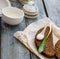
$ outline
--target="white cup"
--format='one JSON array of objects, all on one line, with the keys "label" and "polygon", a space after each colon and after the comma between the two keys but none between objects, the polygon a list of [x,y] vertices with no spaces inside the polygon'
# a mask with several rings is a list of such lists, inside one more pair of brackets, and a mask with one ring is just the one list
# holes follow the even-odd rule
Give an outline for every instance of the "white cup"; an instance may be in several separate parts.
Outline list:
[{"label": "white cup", "polygon": [[22,21],[24,17],[24,13],[23,10],[20,9],[15,7],[7,7],[3,9],[2,10],[2,20],[6,23],[10,25],[16,25],[20,23],[22,22],[20,21]]}]

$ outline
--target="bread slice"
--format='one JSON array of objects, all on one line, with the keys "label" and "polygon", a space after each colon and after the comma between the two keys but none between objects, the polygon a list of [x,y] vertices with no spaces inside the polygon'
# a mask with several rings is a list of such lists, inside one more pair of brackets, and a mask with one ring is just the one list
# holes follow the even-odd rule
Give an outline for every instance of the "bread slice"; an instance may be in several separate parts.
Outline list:
[{"label": "bread slice", "polygon": [[[45,48],[43,52],[46,56],[51,57],[55,55],[55,51],[53,43],[53,38],[52,31],[51,31],[50,35],[46,43],[46,44]],[[40,45],[42,41],[41,40],[37,40],[37,38],[35,36],[35,43],[37,48],[37,50]],[[47,27],[44,34],[46,36],[48,33],[50,29],[50,27]],[[37,32],[36,36],[43,30],[43,28],[41,29]]]},{"label": "bread slice", "polygon": [[56,43],[55,48],[55,50],[57,58],[60,59],[60,40]]}]

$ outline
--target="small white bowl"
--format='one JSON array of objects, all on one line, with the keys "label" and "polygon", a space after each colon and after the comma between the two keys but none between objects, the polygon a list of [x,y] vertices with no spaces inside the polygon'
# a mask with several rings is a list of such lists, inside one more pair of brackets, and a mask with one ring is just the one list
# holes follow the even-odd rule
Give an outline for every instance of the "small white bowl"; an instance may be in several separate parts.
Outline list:
[{"label": "small white bowl", "polygon": [[15,7],[7,7],[3,9],[2,10],[2,20],[6,23],[10,25],[16,25],[20,23],[22,22],[20,21],[22,21],[24,17],[24,13],[23,10],[19,9]]}]

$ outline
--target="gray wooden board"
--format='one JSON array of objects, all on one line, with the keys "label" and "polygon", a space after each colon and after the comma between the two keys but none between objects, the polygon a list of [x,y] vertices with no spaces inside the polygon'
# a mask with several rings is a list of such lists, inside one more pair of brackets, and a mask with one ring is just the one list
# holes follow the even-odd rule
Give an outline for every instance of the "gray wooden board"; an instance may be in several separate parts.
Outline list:
[{"label": "gray wooden board", "polygon": [[25,27],[25,22],[23,21],[20,25],[12,27],[7,25],[7,24],[2,23],[2,28],[1,41],[1,52],[2,56],[1,54],[1,59],[30,59],[30,52],[19,42],[13,37],[13,35],[16,31],[21,30],[21,32],[24,28],[25,30],[26,25]]},{"label": "gray wooden board", "polygon": [[[38,17],[35,19],[28,19],[28,23],[30,24],[31,23],[39,20],[46,17],[43,6],[42,0],[35,0],[35,4],[37,7],[39,11],[38,12]],[[38,57],[31,53],[31,59],[40,59]]]},{"label": "gray wooden board", "polygon": [[59,27],[60,27],[60,0],[44,0],[47,10],[49,18]]},{"label": "gray wooden board", "polygon": [[[23,20],[22,23],[16,26],[10,26],[6,24],[2,21],[2,27],[1,40],[1,59],[30,59],[30,52],[19,42],[13,37],[13,35],[15,32],[21,30],[19,31],[23,31],[26,27],[25,20]],[[12,2],[12,5],[16,7],[21,8],[20,4],[17,2],[18,3]]]},{"label": "gray wooden board", "polygon": [[[26,25],[28,25],[33,22],[45,17],[46,17],[45,14],[42,2],[42,0],[37,0],[39,1],[36,0],[35,4],[36,4],[39,9],[39,15],[37,19],[24,19],[21,24],[20,24],[16,26],[10,26],[6,24],[2,21],[2,28],[1,41],[1,59],[37,59],[37,57],[31,53],[28,51],[30,50],[28,50],[19,42],[13,37],[13,34],[17,31],[23,31],[26,27]],[[19,2],[16,0],[18,2],[15,2],[11,0],[11,4],[16,7],[21,8],[22,8]]]},{"label": "gray wooden board", "polygon": [[16,0],[8,0],[11,2],[19,2]]},{"label": "gray wooden board", "polygon": [[45,2],[45,3],[49,17],[49,19],[50,17],[52,21],[59,27],[60,27],[60,0],[44,0]]}]

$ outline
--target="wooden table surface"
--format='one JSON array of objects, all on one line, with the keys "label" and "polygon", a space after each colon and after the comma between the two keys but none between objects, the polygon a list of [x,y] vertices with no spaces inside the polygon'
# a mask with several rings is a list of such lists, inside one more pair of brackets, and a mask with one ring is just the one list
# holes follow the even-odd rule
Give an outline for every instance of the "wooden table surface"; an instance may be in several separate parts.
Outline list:
[{"label": "wooden table surface", "polygon": [[[60,26],[60,0],[35,0],[35,3],[39,10],[39,15],[37,19],[30,19],[24,18],[24,20],[22,21],[23,22],[16,26],[12,26],[5,24],[2,20],[1,25],[2,29],[1,34],[1,59],[38,59],[38,57],[37,57],[33,54],[27,49],[26,48],[25,46],[24,46],[18,41],[13,37],[13,35],[15,32],[21,30],[19,31],[23,31],[29,24],[33,22],[41,19],[42,18],[49,17],[59,28]],[[19,7],[17,8],[22,8],[22,5],[20,4],[18,0],[10,0],[12,6]]]}]

